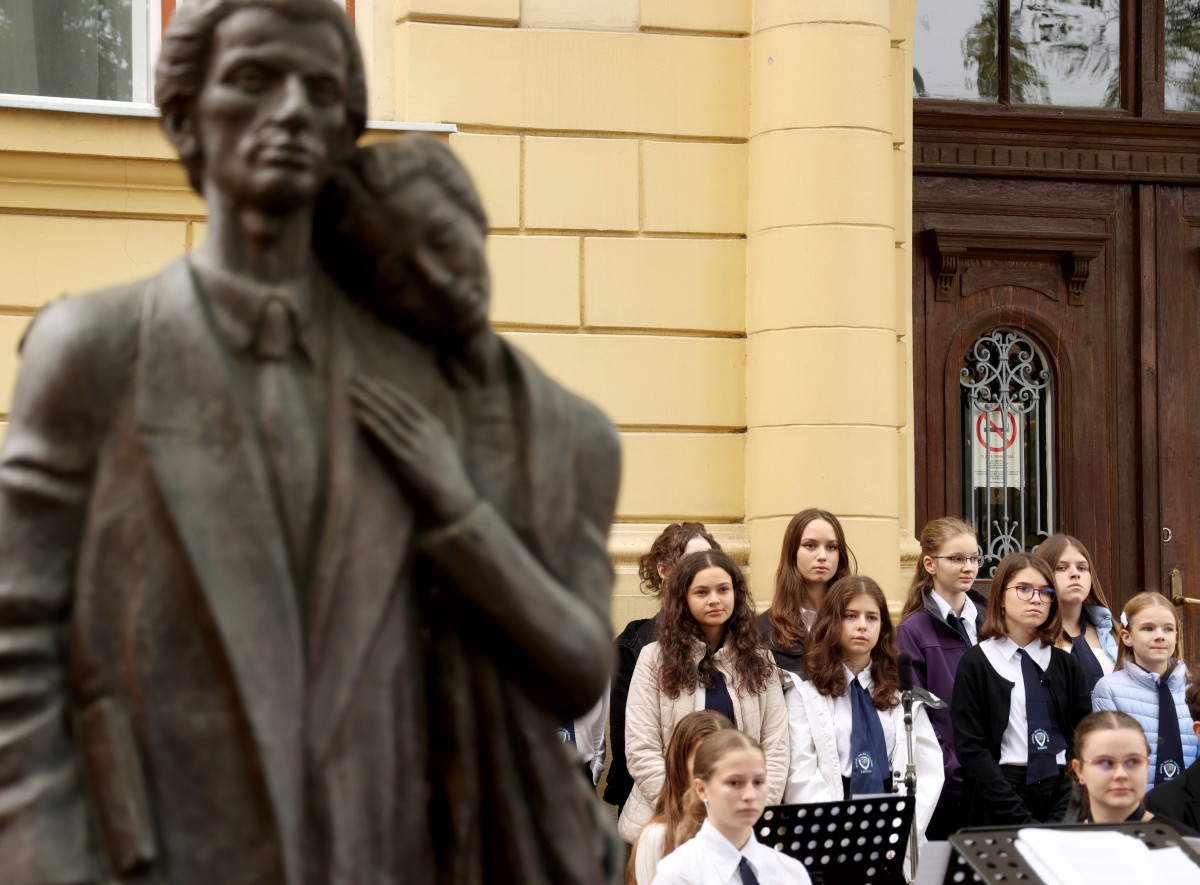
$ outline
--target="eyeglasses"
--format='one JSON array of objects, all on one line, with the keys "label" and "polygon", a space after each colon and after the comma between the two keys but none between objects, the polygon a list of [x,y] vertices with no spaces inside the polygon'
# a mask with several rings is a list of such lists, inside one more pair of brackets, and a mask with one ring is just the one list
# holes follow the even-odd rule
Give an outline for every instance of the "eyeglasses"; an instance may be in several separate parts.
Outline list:
[{"label": "eyeglasses", "polygon": [[1006,588],[1004,589],[1015,591],[1018,599],[1024,601],[1032,601],[1035,597],[1042,602],[1050,602],[1053,598],[1055,592],[1053,588],[1047,587],[1034,587],[1022,584]]},{"label": "eyeglasses", "polygon": [[929,558],[947,560],[955,567],[960,568],[968,564],[974,567],[978,567],[981,561],[982,557],[978,556],[972,556],[966,557],[959,555],[951,555],[949,556],[933,556]]},{"label": "eyeglasses", "polygon": [[1088,760],[1080,760],[1090,765],[1097,771],[1103,773],[1111,773],[1119,763],[1129,774],[1139,773],[1149,766],[1149,757],[1145,755],[1132,755],[1119,760],[1108,757],[1098,757]]}]

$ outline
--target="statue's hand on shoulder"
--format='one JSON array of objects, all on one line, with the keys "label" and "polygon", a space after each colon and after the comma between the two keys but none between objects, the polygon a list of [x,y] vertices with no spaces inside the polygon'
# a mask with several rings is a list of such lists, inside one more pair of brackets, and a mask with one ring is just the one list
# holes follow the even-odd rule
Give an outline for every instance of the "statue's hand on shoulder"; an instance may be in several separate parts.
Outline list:
[{"label": "statue's hand on shoulder", "polygon": [[428,509],[433,520],[440,525],[450,524],[466,516],[476,504],[477,494],[463,466],[456,443],[441,421],[413,397],[395,385],[377,378],[370,378],[359,375],[352,380],[350,391],[357,420],[392,458],[394,466],[408,491]]}]

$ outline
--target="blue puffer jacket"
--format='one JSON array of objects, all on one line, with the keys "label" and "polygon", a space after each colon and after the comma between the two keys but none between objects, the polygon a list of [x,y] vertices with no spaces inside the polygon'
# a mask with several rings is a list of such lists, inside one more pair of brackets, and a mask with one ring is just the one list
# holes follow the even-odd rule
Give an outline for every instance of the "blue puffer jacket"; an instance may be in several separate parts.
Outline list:
[{"label": "blue puffer jacket", "polygon": [[1113,617],[1111,611],[1103,606],[1088,604],[1083,604],[1083,617],[1095,627],[1103,649],[1115,664],[1118,652],[1117,638],[1113,630]]},{"label": "blue puffer jacket", "polygon": [[[1157,760],[1158,730],[1158,676],[1132,663],[1127,663],[1124,668],[1106,676],[1097,682],[1093,691],[1093,711],[1116,710],[1132,715],[1143,728],[1150,746],[1151,760],[1149,786],[1153,786]],[[1175,705],[1181,733],[1185,769],[1195,761],[1200,750],[1200,744],[1191,727],[1192,719],[1185,702],[1186,678],[1186,666],[1181,662],[1176,664],[1167,679]]]}]

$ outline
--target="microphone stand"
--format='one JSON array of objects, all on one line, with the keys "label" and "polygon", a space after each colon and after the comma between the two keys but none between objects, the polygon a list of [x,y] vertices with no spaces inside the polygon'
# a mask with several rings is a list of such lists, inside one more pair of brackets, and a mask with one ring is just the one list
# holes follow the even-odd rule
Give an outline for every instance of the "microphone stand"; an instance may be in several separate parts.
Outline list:
[{"label": "microphone stand", "polygon": [[917,781],[913,727],[913,710],[914,698],[911,656],[902,653],[899,657],[899,672],[901,686],[907,749],[907,765],[904,777],[905,792],[912,802],[914,810],[914,822],[910,828],[909,843],[909,882],[915,881],[918,856],[918,844],[917,819],[915,814]]}]

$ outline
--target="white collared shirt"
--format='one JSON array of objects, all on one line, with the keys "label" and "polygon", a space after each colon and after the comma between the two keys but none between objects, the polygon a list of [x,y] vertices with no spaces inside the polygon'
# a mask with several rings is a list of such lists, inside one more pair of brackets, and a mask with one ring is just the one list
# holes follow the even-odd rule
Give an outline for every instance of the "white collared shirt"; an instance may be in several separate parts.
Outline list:
[{"label": "white collared shirt", "polygon": [[743,885],[738,865],[744,855],[761,885],[802,885],[811,881],[801,862],[757,842],[753,833],[740,851],[706,819],[695,837],[679,846],[659,863],[652,885]]},{"label": "white collared shirt", "polygon": [[[964,604],[961,614],[957,615],[964,623],[972,644],[978,644],[977,623],[978,609],[969,597],[964,594]],[[954,611],[947,601],[935,591],[931,591],[931,595],[941,615],[944,619]]]},{"label": "white collared shirt", "polygon": [[[835,738],[842,777],[851,777],[853,760],[852,745],[853,707],[850,695],[852,687],[851,681],[856,678],[869,694],[873,693],[874,684],[870,664],[855,677],[851,670],[843,662],[843,668],[846,678],[846,690],[842,695],[834,697],[834,707],[833,711]],[[884,735],[889,766],[893,754],[895,742],[895,727],[890,712],[876,710]]]},{"label": "white collared shirt", "polygon": [[[1026,695],[1020,657],[1016,654],[1020,648],[1010,637],[993,637],[980,643],[980,647],[991,666],[1001,677],[1012,682],[1008,723],[1002,739],[999,764],[1028,765],[1028,728],[1026,710]],[[1049,665],[1052,647],[1040,639],[1036,639],[1023,649],[1044,672]],[[1066,752],[1062,751],[1055,756],[1057,764],[1066,765]]]}]

